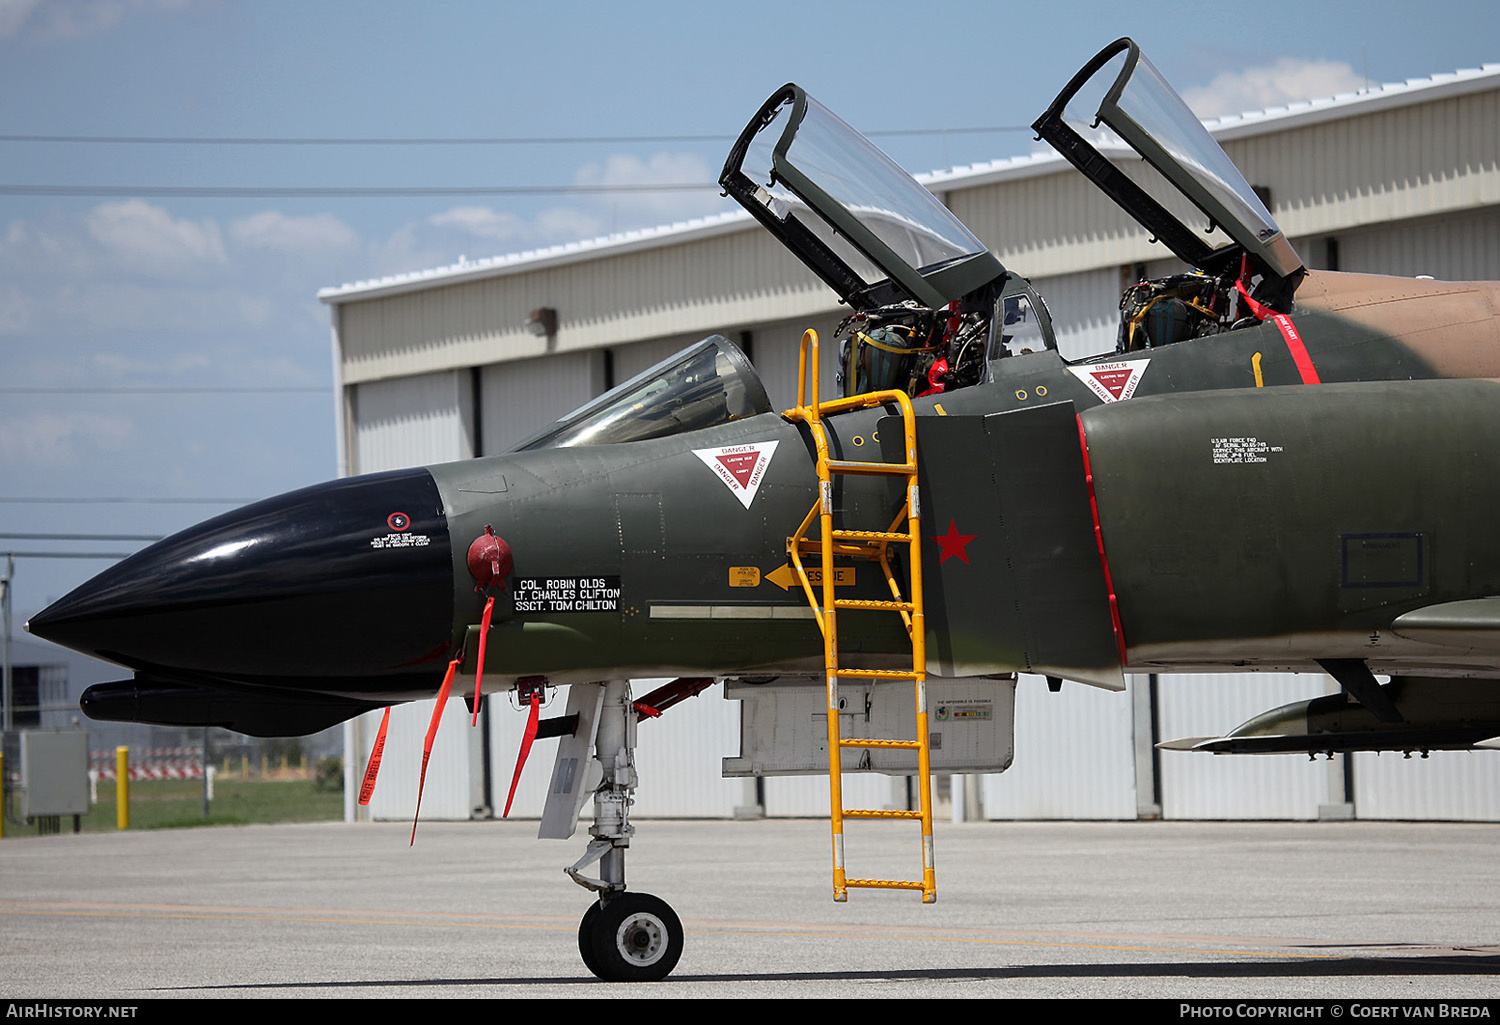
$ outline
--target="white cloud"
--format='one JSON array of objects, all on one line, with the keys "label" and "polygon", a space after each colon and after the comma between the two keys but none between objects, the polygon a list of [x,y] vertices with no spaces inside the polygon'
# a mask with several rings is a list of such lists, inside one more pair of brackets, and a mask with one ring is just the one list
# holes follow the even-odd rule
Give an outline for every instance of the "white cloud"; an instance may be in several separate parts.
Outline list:
[{"label": "white cloud", "polygon": [[1283,58],[1272,65],[1222,73],[1205,86],[1182,89],[1182,97],[1195,114],[1202,118],[1210,118],[1279,106],[1292,102],[1328,97],[1360,89],[1365,82],[1347,63],[1325,60],[1306,60]]},{"label": "white cloud", "polygon": [[16,34],[24,27],[40,3],[40,0],[0,0],[0,38],[7,38]]},{"label": "white cloud", "polygon": [[220,265],[228,263],[220,230],[213,221],[174,220],[165,210],[137,198],[121,202],[102,204],[89,212],[83,220],[89,235],[126,269],[154,276],[175,276],[200,270],[206,265]]},{"label": "white cloud", "polygon": [[42,222],[12,221],[0,239],[0,270],[6,271],[8,277],[15,278],[48,273],[68,277],[78,277],[92,272],[99,262],[100,252],[96,244],[84,237],[78,220],[53,215]]},{"label": "white cloud", "polygon": [[[274,323],[303,325],[316,288],[328,278],[316,269],[332,247],[345,247],[335,255],[360,252],[358,235],[332,217],[292,218],[277,214],[259,215],[231,224],[229,240],[215,221],[175,218],[165,210],[138,199],[99,205],[77,216],[50,214],[37,221],[16,220],[0,228],[0,338],[35,337],[51,347],[71,345],[90,337],[110,337],[123,333],[174,333],[227,336],[244,329],[262,329]],[[241,243],[232,254],[227,242]],[[288,260],[289,252],[306,260]]]},{"label": "white cloud", "polygon": [[46,466],[71,464],[87,449],[90,453],[119,452],[131,444],[136,435],[135,423],[127,417],[82,412],[68,413],[43,412],[38,414],[0,420],[0,460]]},{"label": "white cloud", "polygon": [[368,256],[369,276],[374,277],[418,271],[452,263],[462,250],[454,250],[451,245],[439,247],[429,242],[426,236],[431,235],[430,224],[424,221],[397,228],[385,242],[372,245]]},{"label": "white cloud", "polygon": [[487,207],[472,206],[455,208],[429,218],[426,223],[435,227],[461,231],[471,238],[512,247],[549,244],[598,236],[605,227],[600,217],[574,207],[556,207],[542,211],[529,220],[505,211],[496,211]]},{"label": "white cloud", "polygon": [[426,223],[441,228],[453,228],[467,233],[475,237],[505,243],[529,234],[529,226],[522,218],[507,212],[498,212],[487,207],[468,206],[454,208],[429,218]]},{"label": "white cloud", "polygon": [[[728,208],[714,188],[681,191],[604,193],[581,195],[574,204],[545,208],[525,215],[478,205],[456,207],[402,227],[371,253],[378,274],[400,273],[455,263],[461,254],[473,259],[607,235],[613,232],[646,227],[723,212]],[[659,153],[647,159],[621,154],[580,167],[574,176],[574,185],[623,185],[673,183],[712,184],[715,174],[701,158],[690,154]]]},{"label": "white cloud", "polygon": [[348,250],[357,245],[359,240],[357,233],[337,217],[327,213],[302,217],[291,217],[277,211],[266,211],[229,223],[229,235],[236,241],[249,247],[305,255],[324,255]]},{"label": "white cloud", "polygon": [[[698,156],[691,154],[658,153],[645,160],[632,155],[613,155],[603,162],[584,165],[575,176],[575,183],[582,185],[626,185],[668,183],[689,183],[699,185],[712,185],[716,179],[714,171]],[[660,222],[686,219],[723,211],[727,208],[715,189],[610,194],[602,198],[621,214],[646,214]]]},{"label": "white cloud", "polygon": [[601,217],[575,208],[557,207],[542,211],[535,219],[536,230],[540,237],[551,242],[564,242],[597,237],[605,233],[605,223]]},{"label": "white cloud", "polygon": [[372,276],[413,272],[453,264],[462,255],[472,260],[544,246],[600,236],[609,230],[603,217],[575,207],[552,207],[528,217],[483,206],[455,207],[396,229],[386,241],[370,247],[369,259]]},{"label": "white cloud", "polygon": [[188,8],[195,0],[47,0],[0,0],[0,39],[23,33],[40,38],[70,38],[107,30],[135,15],[179,11]]}]

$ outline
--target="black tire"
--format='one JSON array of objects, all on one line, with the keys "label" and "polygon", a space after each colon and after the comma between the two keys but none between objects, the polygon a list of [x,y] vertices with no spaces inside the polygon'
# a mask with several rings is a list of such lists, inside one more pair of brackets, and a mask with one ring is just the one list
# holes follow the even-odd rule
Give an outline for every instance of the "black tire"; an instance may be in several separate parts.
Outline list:
[{"label": "black tire", "polygon": [[581,957],[585,965],[594,976],[602,978],[594,952],[595,922],[601,910],[601,904],[596,900],[586,911],[580,923],[578,931],[578,944]]},{"label": "black tire", "polygon": [[585,953],[584,962],[599,979],[617,982],[658,981],[666,977],[675,967],[681,955],[683,943],[683,931],[678,917],[665,902],[650,894],[625,892],[616,896],[601,906],[592,920],[587,913],[580,927],[580,949],[583,950],[584,926],[592,933],[592,962]]}]

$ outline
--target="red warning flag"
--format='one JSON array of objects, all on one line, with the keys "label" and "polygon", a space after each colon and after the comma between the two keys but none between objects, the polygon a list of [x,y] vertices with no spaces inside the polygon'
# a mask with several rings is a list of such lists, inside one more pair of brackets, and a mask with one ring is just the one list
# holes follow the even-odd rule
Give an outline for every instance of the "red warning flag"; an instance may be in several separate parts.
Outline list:
[{"label": "red warning flag", "polygon": [[487,638],[490,628],[494,597],[490,596],[487,600],[483,611],[476,669],[476,678],[473,705],[473,715],[471,726],[476,726],[480,707],[481,693],[481,683],[484,666]]},{"label": "red warning flag", "polygon": [[522,770],[538,731],[539,721],[539,711],[542,687],[536,687],[531,691],[529,701],[530,707],[528,721],[522,740],[505,808],[502,817],[507,819],[512,804]]},{"label": "red warning flag", "polygon": [[390,715],[390,708],[388,705],[385,710],[375,743],[372,749],[363,781],[359,794],[358,803],[362,806],[368,805],[376,782],[385,744]]},{"label": "red warning flag", "polygon": [[450,691],[453,680],[461,655],[450,662],[438,695],[432,718],[426,735],[419,779],[419,788],[411,838],[409,846],[414,845],[415,836],[420,809],[422,793],[425,786],[425,777],[435,737]]}]

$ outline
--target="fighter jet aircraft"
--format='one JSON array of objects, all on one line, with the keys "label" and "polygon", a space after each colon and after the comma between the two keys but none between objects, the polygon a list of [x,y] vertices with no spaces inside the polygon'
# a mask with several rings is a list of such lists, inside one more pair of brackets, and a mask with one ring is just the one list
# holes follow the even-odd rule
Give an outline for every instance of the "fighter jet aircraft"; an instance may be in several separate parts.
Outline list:
[{"label": "fighter jet aircraft", "polygon": [[[835,899],[860,886],[911,888],[934,900],[929,771],[996,771],[1008,764],[1014,673],[1121,689],[1125,673],[1280,670],[1332,674],[1345,692],[1270,711],[1225,736],[1180,745],[1224,752],[1403,750],[1470,747],[1500,735],[1500,538],[1490,523],[1500,492],[1500,287],[1309,271],[1249,185],[1134,43],[1124,39],[1094,57],[1033,127],[1182,260],[1182,271],[1126,290],[1116,352],[1073,363],[1058,354],[1045,301],[907,173],[795,84],[776,90],[733,145],[720,184],[846,301],[840,398],[821,399],[815,334],[807,332],[799,406],[777,411],[742,352],[714,336],[591,402],[503,456],[339,480],[260,502],[170,537],[101,574],[32,619],[31,632],[128,667],[134,679],[89,689],[82,706],[94,718],[227,728],[257,735],[304,734],[378,707],[448,692],[532,694],[567,686],[567,714],[532,724],[527,735],[560,737],[541,835],[571,837],[586,799],[594,799],[589,850],[567,871],[598,895],[579,927],[580,954],[601,979],[661,979],[681,955],[682,927],[664,901],[625,888],[637,721],[717,680],[743,704],[742,751],[725,761],[731,774],[831,773]],[[853,879],[844,871],[844,818],[905,817],[921,823],[921,879]],[[843,808],[839,780],[850,770],[917,776],[911,812]],[[632,698],[629,679],[679,677],[655,695]]]}]

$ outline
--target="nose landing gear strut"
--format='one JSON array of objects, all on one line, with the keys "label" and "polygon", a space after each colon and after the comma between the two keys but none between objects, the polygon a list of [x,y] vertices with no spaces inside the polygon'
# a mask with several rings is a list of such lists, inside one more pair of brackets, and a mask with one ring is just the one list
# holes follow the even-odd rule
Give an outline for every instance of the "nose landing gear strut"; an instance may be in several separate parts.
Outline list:
[{"label": "nose landing gear strut", "polygon": [[[595,756],[602,769],[602,778],[594,794],[594,820],[589,831],[593,837],[583,857],[566,871],[578,884],[601,895],[584,914],[578,929],[579,952],[587,968],[603,981],[655,981],[665,978],[676,966],[683,948],[683,929],[677,915],[666,902],[650,894],[625,891],[624,855],[635,829],[627,818],[637,780],[633,759],[637,716],[631,700],[628,681],[606,683],[595,741]],[[599,862],[599,879],[587,877],[580,870],[594,862]]]}]

